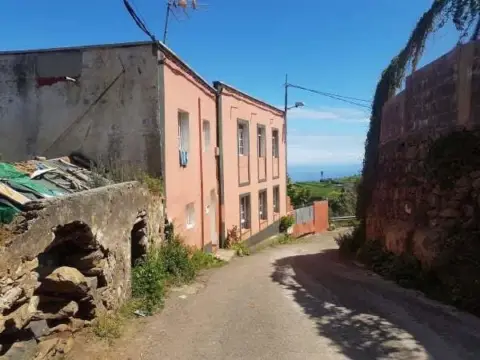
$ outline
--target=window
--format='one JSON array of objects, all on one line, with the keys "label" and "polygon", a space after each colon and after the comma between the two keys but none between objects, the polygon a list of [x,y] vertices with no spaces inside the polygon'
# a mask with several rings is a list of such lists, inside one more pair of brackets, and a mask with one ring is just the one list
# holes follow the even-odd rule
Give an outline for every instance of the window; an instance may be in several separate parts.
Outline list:
[{"label": "window", "polygon": [[247,195],[242,195],[240,198],[240,228],[243,229],[250,229],[250,196],[249,194]]},{"label": "window", "polygon": [[266,144],[265,128],[264,126],[258,126],[257,129],[257,143],[258,157],[265,157],[266,148]]},{"label": "window", "polygon": [[186,225],[187,229],[190,229],[194,227],[195,225],[195,212],[194,203],[191,203],[186,206]]},{"label": "window", "polygon": [[259,192],[259,219],[262,220],[267,220],[268,218],[268,213],[267,208],[268,210],[267,199],[267,191],[265,190],[263,190]]},{"label": "window", "polygon": [[210,122],[206,120],[203,121],[203,127],[202,125],[204,143],[203,146],[203,151],[205,152],[209,150],[211,145],[210,128]]},{"label": "window", "polygon": [[179,150],[180,164],[182,167],[186,167],[188,162],[189,142],[189,115],[187,112],[179,111],[178,114],[178,142]]},{"label": "window", "polygon": [[244,156],[248,155],[248,127],[247,125],[243,123],[239,123],[238,126],[238,154]]},{"label": "window", "polygon": [[273,189],[273,209],[274,213],[280,213],[280,191],[279,186],[275,186]]},{"label": "window", "polygon": [[279,156],[279,134],[278,130],[274,129],[273,131],[272,129],[272,153],[273,157],[278,158]]}]

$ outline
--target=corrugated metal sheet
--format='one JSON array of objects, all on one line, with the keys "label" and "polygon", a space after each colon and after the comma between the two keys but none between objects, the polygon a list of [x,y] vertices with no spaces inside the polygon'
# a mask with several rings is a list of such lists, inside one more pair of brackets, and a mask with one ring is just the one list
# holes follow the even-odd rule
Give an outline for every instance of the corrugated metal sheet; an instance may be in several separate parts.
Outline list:
[{"label": "corrugated metal sheet", "polygon": [[313,221],[314,217],[314,209],[313,205],[301,208],[295,210],[295,216],[296,224],[303,224],[308,223]]}]

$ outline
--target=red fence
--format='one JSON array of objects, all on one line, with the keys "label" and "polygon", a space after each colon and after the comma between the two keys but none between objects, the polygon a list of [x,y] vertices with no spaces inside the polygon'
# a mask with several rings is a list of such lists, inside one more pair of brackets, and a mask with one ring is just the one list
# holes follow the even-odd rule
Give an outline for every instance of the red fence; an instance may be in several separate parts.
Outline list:
[{"label": "red fence", "polygon": [[[313,219],[307,222],[300,223],[296,223],[293,227],[293,236],[298,237],[310,234],[320,233],[325,231],[329,228],[328,205],[328,201],[316,201],[313,205]],[[289,214],[295,216],[295,211],[291,205],[289,200],[288,202]]]}]

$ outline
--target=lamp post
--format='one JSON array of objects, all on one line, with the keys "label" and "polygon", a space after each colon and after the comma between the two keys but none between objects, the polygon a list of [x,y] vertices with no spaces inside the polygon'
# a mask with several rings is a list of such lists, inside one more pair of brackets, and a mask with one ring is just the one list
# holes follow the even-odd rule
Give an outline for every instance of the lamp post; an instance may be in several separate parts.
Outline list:
[{"label": "lamp post", "polygon": [[[285,166],[286,176],[285,181],[287,181],[288,173],[288,167],[287,154],[288,150],[287,137],[287,114],[288,110],[290,110],[294,108],[299,108],[305,106],[305,104],[304,103],[300,101],[296,102],[293,106],[288,107],[288,89],[290,85],[288,82],[288,73],[285,77],[284,92],[284,126],[285,148]],[[288,196],[286,193],[286,197],[288,200]]]}]

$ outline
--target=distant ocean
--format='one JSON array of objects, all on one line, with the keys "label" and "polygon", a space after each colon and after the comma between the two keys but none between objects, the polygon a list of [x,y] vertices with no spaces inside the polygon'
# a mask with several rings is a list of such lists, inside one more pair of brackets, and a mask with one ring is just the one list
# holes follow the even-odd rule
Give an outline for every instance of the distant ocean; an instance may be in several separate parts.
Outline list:
[{"label": "distant ocean", "polygon": [[347,176],[357,175],[361,173],[362,164],[358,164],[338,165],[329,164],[327,165],[303,166],[289,166],[288,171],[289,175],[293,181],[317,181],[321,179],[321,171],[323,171],[323,178],[339,178]]}]

